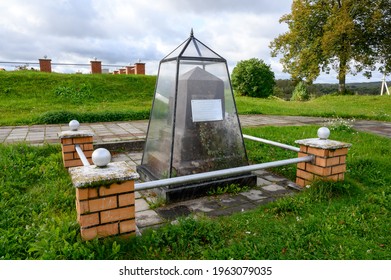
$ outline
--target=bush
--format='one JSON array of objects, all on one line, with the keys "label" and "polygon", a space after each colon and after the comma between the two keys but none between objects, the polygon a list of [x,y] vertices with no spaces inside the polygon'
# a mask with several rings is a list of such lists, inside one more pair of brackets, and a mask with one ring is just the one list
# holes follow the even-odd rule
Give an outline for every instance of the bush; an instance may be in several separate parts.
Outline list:
[{"label": "bush", "polygon": [[296,86],[293,92],[291,99],[291,101],[306,101],[310,99],[310,95],[304,83],[303,82],[299,82]]},{"label": "bush", "polygon": [[273,94],[273,90],[275,85],[274,74],[271,70],[270,66],[265,64],[263,60],[253,58],[248,60],[240,61],[237,65],[233,70],[231,77],[233,89],[240,95],[248,96],[253,97],[257,97],[266,98]]},{"label": "bush", "polygon": [[103,122],[124,121],[137,120],[141,120],[148,119],[149,115],[149,110],[141,110],[143,111],[110,112],[112,111],[100,112],[86,112],[80,113],[65,111],[58,111],[48,112],[43,114],[34,120],[34,123],[43,124],[56,124],[67,123],[74,119],[84,123]]}]

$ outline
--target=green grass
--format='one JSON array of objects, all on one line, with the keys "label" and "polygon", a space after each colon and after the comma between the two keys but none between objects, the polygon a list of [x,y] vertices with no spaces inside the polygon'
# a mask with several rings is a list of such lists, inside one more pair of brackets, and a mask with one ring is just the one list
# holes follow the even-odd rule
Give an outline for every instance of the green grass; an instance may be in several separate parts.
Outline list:
[{"label": "green grass", "polygon": [[[45,73],[30,71],[21,71],[7,72],[1,71],[0,76],[0,125],[20,125],[46,123],[66,123],[75,118],[82,122],[117,121],[143,119],[148,119],[156,81],[156,76],[126,75],[90,75]],[[276,98],[264,99],[237,96],[236,101],[239,114],[301,115],[306,116],[335,117],[391,121],[391,96],[341,96],[327,95],[307,102],[284,101]]]},{"label": "green grass", "polygon": [[[331,134],[332,139],[353,143],[348,155],[346,181],[336,183],[314,183],[312,187],[291,197],[287,197],[250,211],[213,219],[204,217],[182,219],[178,225],[168,225],[162,228],[145,232],[142,237],[127,239],[109,238],[84,242],[80,240],[80,234],[76,219],[74,191],[67,173],[62,166],[59,146],[34,147],[23,145],[0,145],[0,241],[0,259],[391,259],[391,166],[391,139],[345,129],[335,129]],[[307,126],[303,127],[273,127],[245,128],[244,133],[294,145],[294,140],[316,136],[317,127]],[[293,152],[245,140],[249,156],[252,162],[261,162],[298,156]],[[294,166],[273,169],[278,173],[293,179],[296,170]]]},{"label": "green grass", "polygon": [[90,122],[114,120],[121,120],[144,119],[148,118],[153,96],[156,79],[156,76],[126,75],[90,75],[45,73],[30,71],[17,71],[15,72],[0,72],[0,110],[1,114],[0,125],[30,124],[41,123],[69,122],[71,118],[76,117],[82,122]]},{"label": "green grass", "polygon": [[324,96],[304,102],[296,101],[286,101],[274,98],[268,99],[261,99],[245,97],[236,97],[236,103],[240,114],[254,114],[277,115],[310,116],[325,117],[333,117],[378,120],[381,121],[391,121],[391,96],[386,95],[380,96],[369,96],[351,95],[347,96],[329,95]]}]

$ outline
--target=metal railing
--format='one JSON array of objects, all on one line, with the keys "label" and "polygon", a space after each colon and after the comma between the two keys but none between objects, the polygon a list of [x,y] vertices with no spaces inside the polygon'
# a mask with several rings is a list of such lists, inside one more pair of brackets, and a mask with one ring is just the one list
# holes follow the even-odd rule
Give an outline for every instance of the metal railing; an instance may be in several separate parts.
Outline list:
[{"label": "metal railing", "polygon": [[81,160],[84,166],[89,166],[90,164],[87,159],[84,153],[81,148],[78,144],[75,144],[75,149],[79,156],[79,157]]},{"label": "metal railing", "polygon": [[[215,179],[238,175],[264,169],[305,162],[309,162],[313,161],[314,157],[310,155],[307,156],[282,160],[264,163],[245,166],[231,168],[183,176],[158,180],[139,183],[135,183],[135,191],[151,189],[161,187],[178,185],[196,182],[200,182],[212,179]],[[255,137],[247,135],[243,135],[244,138],[268,144],[297,152],[300,152],[299,148],[277,142]],[[75,148],[84,166],[89,166],[90,164],[84,154],[80,146],[76,144]]]},{"label": "metal railing", "polygon": [[241,174],[263,169],[282,166],[290,164],[296,164],[302,162],[309,162],[313,160],[313,156],[304,156],[306,157],[295,158],[265,163],[252,165],[233,168],[201,173],[171,178],[163,179],[135,184],[135,191],[150,189],[155,188],[182,184],[195,182],[202,181]]},{"label": "metal railing", "polygon": [[299,152],[300,150],[300,148],[293,146],[288,145],[273,141],[265,139],[252,136],[243,134],[243,138],[255,141],[260,142],[267,144],[268,144],[282,148],[289,150],[296,151],[294,152]]}]

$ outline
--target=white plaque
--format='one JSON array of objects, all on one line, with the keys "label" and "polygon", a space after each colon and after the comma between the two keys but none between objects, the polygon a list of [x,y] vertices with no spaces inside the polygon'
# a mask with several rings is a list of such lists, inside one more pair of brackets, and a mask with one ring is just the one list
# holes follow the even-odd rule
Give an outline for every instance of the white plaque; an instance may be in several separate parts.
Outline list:
[{"label": "white plaque", "polygon": [[198,100],[191,100],[191,102],[192,118],[193,122],[202,122],[215,121],[219,121],[223,120],[222,105],[221,99],[200,99]]}]

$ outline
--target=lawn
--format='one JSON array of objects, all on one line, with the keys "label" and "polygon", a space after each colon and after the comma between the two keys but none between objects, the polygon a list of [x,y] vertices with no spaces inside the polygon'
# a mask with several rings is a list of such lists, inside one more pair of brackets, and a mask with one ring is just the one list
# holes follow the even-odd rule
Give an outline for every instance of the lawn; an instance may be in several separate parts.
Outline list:
[{"label": "lawn", "polygon": [[244,114],[287,115],[302,116],[335,117],[344,118],[367,119],[383,121],[391,121],[391,96],[372,96],[346,95],[342,96],[334,95],[325,95],[306,102],[292,101],[286,101],[278,99],[264,99],[244,97],[237,97],[236,101],[239,113]]},{"label": "lawn", "polygon": [[[345,127],[335,128],[329,138],[352,143],[347,160],[347,173],[345,182],[331,183],[317,182],[302,192],[247,212],[238,213],[228,217],[213,218],[203,217],[182,219],[177,225],[169,225],[159,229],[145,232],[143,236],[128,239],[110,238],[85,242],[81,241],[79,229],[76,221],[75,194],[68,175],[62,166],[60,147],[56,145],[50,146],[34,147],[21,144],[9,145],[0,145],[0,248],[0,259],[391,259],[391,184],[390,139],[360,132]],[[317,126],[300,127],[271,127],[245,128],[244,133],[294,145],[294,140],[316,136]],[[245,140],[251,162],[262,162],[296,156],[294,152],[279,149]],[[272,171],[294,179],[295,166],[277,168]]]},{"label": "lawn", "polygon": [[8,125],[46,123],[66,123],[75,118],[82,122],[90,122],[116,120],[141,119],[148,119],[156,80],[156,76],[126,75],[90,75],[47,73],[29,71],[18,71],[14,72],[0,72],[0,96],[2,100],[0,107],[1,116],[0,125]]},{"label": "lawn", "polygon": [[[30,71],[16,71],[12,72],[0,72],[0,125],[24,125],[44,123],[67,123],[72,119],[77,119],[81,122],[115,121],[145,119],[149,117],[156,80],[156,76],[130,75],[90,75],[45,73]],[[363,96],[359,95],[347,96],[326,95],[306,102],[300,102],[286,101],[274,98],[265,99],[236,96],[236,103],[239,114],[295,115],[329,117],[337,117],[391,121],[391,96]]]}]

